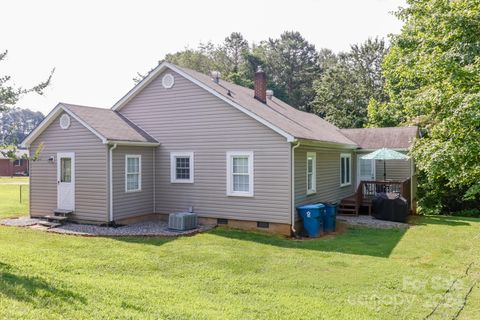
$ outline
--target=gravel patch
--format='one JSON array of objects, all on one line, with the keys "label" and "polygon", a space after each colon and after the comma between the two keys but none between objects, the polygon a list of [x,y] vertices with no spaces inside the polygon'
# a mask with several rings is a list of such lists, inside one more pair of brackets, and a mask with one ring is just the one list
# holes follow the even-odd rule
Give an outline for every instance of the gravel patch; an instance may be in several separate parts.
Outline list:
[{"label": "gravel patch", "polygon": [[16,218],[6,219],[0,220],[0,225],[9,226],[26,227],[35,225],[41,220],[28,217],[19,217],[21,218]]},{"label": "gravel patch", "polygon": [[71,235],[90,236],[157,236],[172,237],[185,235],[189,235],[210,230],[216,226],[212,225],[200,225],[195,229],[184,231],[173,230],[168,228],[168,224],[166,222],[156,221],[148,221],[127,225],[119,227],[109,227],[94,225],[67,223],[58,227],[48,229],[48,232]]},{"label": "gravel patch", "polygon": [[405,223],[389,221],[381,220],[373,218],[375,217],[361,215],[357,216],[345,215],[338,215],[336,219],[344,221],[349,225],[364,226],[374,228],[386,229],[393,228],[408,228],[409,224]]}]

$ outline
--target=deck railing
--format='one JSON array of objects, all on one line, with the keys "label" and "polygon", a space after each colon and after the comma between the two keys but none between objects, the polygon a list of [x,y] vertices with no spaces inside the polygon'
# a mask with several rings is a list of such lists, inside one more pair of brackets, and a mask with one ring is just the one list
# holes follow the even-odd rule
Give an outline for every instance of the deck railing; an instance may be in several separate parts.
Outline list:
[{"label": "deck railing", "polygon": [[396,193],[400,195],[406,199],[410,203],[411,192],[410,183],[410,178],[402,181],[377,181],[379,180],[371,181],[361,181],[359,186],[357,190],[357,199],[366,200],[374,199],[373,198],[380,193]]}]

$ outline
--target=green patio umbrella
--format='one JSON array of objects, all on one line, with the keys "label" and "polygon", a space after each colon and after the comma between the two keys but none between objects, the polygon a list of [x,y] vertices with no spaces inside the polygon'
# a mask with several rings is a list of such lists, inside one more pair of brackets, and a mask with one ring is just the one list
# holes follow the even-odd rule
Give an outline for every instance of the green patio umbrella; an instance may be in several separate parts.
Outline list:
[{"label": "green patio umbrella", "polygon": [[386,148],[382,148],[370,153],[360,157],[361,159],[370,160],[383,160],[384,166],[384,180],[386,180],[386,160],[408,160],[410,157],[406,155],[397,151]]}]

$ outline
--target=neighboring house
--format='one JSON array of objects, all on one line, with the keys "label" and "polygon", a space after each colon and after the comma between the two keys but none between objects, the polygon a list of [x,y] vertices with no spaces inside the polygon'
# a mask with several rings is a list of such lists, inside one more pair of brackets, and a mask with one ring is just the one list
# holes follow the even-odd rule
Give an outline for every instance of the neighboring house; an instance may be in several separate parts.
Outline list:
[{"label": "neighboring house", "polygon": [[29,167],[29,160],[23,158],[28,155],[28,150],[20,149],[16,149],[16,160],[13,160],[7,157],[5,154],[8,150],[0,150],[0,176],[23,176],[28,175]]},{"label": "neighboring house", "polygon": [[276,98],[266,87],[266,77],[263,71],[255,73],[255,91],[178,66],[163,62],[110,109],[93,108],[61,103],[56,106],[44,120],[23,142],[33,153],[43,141],[44,148],[37,161],[31,163],[30,216],[45,216],[57,208],[73,211],[73,220],[95,223],[126,223],[154,217],[161,217],[172,212],[193,210],[205,221],[217,222],[245,228],[263,228],[278,233],[289,234],[297,219],[295,207],[301,204],[323,201],[337,202],[355,192],[358,142],[333,125],[315,115],[299,111]]}]

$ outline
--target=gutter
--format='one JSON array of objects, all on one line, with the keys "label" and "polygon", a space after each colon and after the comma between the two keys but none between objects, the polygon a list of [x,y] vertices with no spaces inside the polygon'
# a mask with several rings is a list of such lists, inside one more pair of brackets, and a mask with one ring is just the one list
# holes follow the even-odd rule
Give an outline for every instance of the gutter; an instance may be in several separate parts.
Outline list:
[{"label": "gutter", "polygon": [[296,211],[295,204],[295,160],[294,162],[295,156],[295,149],[300,146],[301,142],[299,141],[298,140],[296,145],[292,146],[291,151],[291,204],[291,230],[294,236],[296,236],[295,223],[295,209]]},{"label": "gutter", "polygon": [[117,144],[116,143],[111,147],[109,149],[109,223],[113,222],[113,165],[112,167],[113,161],[113,150],[117,148]]},{"label": "gutter", "polygon": [[141,142],[129,141],[113,140],[109,140],[104,143],[109,144],[107,143],[111,144],[129,146],[140,146],[151,147],[155,147],[160,145],[160,143],[156,142]]}]

